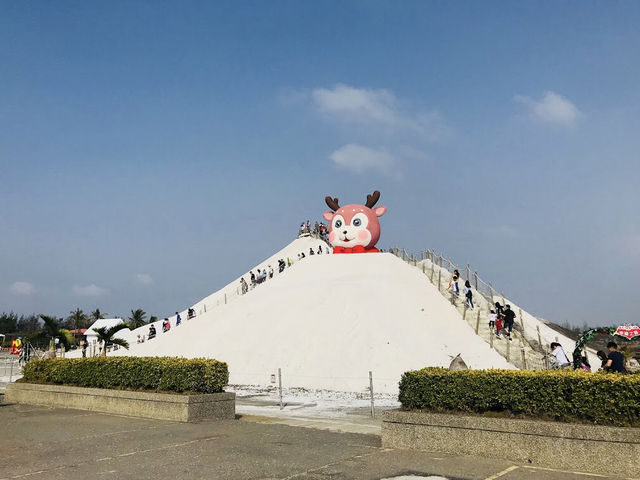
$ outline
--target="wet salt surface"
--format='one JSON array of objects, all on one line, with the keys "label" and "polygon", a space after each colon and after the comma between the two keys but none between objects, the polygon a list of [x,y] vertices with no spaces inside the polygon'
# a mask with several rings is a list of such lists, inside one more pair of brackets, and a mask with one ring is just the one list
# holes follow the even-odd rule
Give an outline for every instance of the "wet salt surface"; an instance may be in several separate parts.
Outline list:
[{"label": "wet salt surface", "polygon": [[[341,392],[325,390],[314,390],[294,388],[283,389],[283,408],[281,409],[278,389],[274,387],[248,386],[230,385],[224,389],[228,392],[235,392],[237,399],[237,410],[241,413],[247,413],[277,415],[334,418],[345,417],[349,415],[370,415],[371,401],[367,395],[350,392]],[[396,408],[400,406],[396,395],[388,394],[375,394],[374,399],[374,404],[376,411]]]}]

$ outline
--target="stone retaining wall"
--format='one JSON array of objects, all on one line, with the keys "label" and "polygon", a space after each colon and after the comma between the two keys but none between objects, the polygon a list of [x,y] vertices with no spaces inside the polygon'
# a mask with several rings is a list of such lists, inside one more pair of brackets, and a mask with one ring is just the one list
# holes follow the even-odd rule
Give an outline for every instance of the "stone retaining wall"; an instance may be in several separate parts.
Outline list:
[{"label": "stone retaining wall", "polygon": [[604,474],[614,476],[638,477],[640,470],[640,429],[503,418],[490,418],[479,416],[442,414],[394,410],[383,412],[382,443],[384,447],[491,457],[497,456],[516,462],[572,471]]},{"label": "stone retaining wall", "polygon": [[22,383],[12,383],[6,387],[4,402],[9,403],[18,403],[88,410],[132,416],[187,422],[209,419],[235,419],[235,393],[224,393],[188,395],[90,388]]}]

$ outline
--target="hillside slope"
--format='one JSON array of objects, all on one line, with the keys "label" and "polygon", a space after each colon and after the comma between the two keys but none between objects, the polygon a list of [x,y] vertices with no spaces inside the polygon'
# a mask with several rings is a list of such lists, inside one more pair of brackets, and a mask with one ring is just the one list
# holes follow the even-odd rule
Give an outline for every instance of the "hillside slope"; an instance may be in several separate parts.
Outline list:
[{"label": "hillside slope", "polygon": [[[132,345],[131,351],[119,350],[113,354],[185,356],[190,357],[212,357],[228,362],[231,376],[230,383],[268,385],[278,368],[282,369],[283,384],[288,386],[362,392],[368,385],[368,372],[373,371],[375,391],[396,393],[401,374],[407,370],[431,366],[448,366],[452,358],[459,353],[471,368],[510,368],[506,360],[482,340],[422,274],[391,254],[362,254],[357,255],[317,255],[304,259],[250,292],[216,308],[208,308],[196,317],[144,344]],[[307,242],[311,239],[299,239],[286,248],[293,250],[302,250],[297,242]],[[227,288],[235,288],[233,281]]]}]

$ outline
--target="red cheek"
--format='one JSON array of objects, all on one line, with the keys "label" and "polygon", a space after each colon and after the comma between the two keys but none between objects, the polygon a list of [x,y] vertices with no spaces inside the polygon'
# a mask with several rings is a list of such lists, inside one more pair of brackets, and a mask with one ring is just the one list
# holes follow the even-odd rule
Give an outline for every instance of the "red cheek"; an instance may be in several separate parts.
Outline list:
[{"label": "red cheek", "polygon": [[329,241],[331,244],[335,240],[336,234],[333,230],[329,235]]},{"label": "red cheek", "polygon": [[358,239],[361,240],[368,240],[369,238],[369,232],[365,230],[360,230],[357,235]]}]

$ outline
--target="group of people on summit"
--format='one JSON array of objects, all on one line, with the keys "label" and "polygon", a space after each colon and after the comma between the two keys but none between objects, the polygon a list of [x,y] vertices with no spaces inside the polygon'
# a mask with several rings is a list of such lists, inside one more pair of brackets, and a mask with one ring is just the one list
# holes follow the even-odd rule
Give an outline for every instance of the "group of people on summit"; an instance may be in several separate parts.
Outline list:
[{"label": "group of people on summit", "polygon": [[310,220],[307,220],[307,222],[302,222],[299,229],[298,237],[307,236],[313,234],[318,236],[326,240],[329,232],[328,227],[324,223],[316,221],[312,229]]}]

